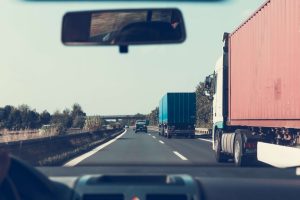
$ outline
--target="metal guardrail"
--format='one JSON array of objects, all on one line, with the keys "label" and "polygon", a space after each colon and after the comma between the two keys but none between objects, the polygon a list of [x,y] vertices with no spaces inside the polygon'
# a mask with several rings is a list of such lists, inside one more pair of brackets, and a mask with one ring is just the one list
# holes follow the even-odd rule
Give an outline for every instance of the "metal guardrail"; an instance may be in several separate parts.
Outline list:
[{"label": "metal guardrail", "polygon": [[[1,134],[0,132],[0,144],[3,143],[8,143],[13,142],[24,141],[40,139],[44,139],[62,136],[65,136],[75,134],[81,134],[93,132],[94,131],[75,128],[70,128],[63,133],[53,132],[42,132],[41,129],[34,130],[18,131],[11,131],[7,134]],[[101,129],[100,132],[104,132],[106,131],[108,132],[114,129]]]},{"label": "metal guardrail", "polygon": [[85,131],[81,130],[81,132],[77,133],[67,134],[51,135],[43,137],[31,138],[32,139],[22,140],[18,140],[6,142],[0,142],[0,147],[12,145],[17,145],[21,146],[24,144],[32,144],[42,142],[53,141],[51,142],[58,141],[68,139],[78,138],[85,137],[93,136],[97,134],[109,134],[113,133],[117,130],[122,130],[120,129],[114,129],[110,130],[103,130],[95,132]]},{"label": "metal guardrail", "polygon": [[148,126],[148,128],[147,126],[148,130],[154,131],[158,131],[158,127],[156,126]]},{"label": "metal guardrail", "polygon": [[204,128],[196,128],[195,131],[196,134],[212,134],[212,129]]},{"label": "metal guardrail", "polygon": [[[212,129],[204,128],[195,128],[195,131],[196,135],[197,135],[209,134],[207,135],[212,134]],[[157,131],[158,131],[158,127],[156,126],[148,126],[148,130]]]}]

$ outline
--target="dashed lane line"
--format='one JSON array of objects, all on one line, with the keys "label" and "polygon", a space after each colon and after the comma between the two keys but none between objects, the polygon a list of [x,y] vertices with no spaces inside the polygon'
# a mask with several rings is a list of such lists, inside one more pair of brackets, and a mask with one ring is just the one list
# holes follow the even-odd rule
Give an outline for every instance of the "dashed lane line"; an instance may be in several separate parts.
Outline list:
[{"label": "dashed lane line", "polygon": [[183,160],[186,160],[184,161],[189,160],[187,158],[176,151],[173,151],[174,154]]},{"label": "dashed lane line", "polygon": [[198,140],[200,140],[212,143],[212,141],[213,140],[209,139],[198,138]]}]

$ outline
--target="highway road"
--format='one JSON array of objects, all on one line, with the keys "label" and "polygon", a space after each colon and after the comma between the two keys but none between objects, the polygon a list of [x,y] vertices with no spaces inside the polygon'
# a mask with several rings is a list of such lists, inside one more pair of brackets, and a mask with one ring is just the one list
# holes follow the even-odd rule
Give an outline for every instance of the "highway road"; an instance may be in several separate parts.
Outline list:
[{"label": "highway road", "polygon": [[158,135],[158,133],[154,131],[150,131],[147,133],[136,133],[131,129],[127,129],[126,132],[120,135],[116,138],[102,145],[91,151],[72,160],[65,164],[65,166],[83,166],[129,164],[161,164],[159,165],[168,164],[180,164],[213,165],[234,165],[231,163],[221,164],[216,162],[214,156],[211,146],[212,144],[210,139],[195,138],[197,139],[176,138],[168,139]]}]

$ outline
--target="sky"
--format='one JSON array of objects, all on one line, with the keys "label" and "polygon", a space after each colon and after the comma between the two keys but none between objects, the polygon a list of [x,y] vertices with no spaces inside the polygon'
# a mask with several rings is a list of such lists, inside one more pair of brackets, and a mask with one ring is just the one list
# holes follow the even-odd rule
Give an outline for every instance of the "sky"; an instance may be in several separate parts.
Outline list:
[{"label": "sky", "polygon": [[[153,3],[123,2],[49,2],[29,2],[18,0],[0,0],[0,7],[0,56],[0,107],[7,105],[17,106],[22,104],[26,104],[40,112],[46,109],[50,112],[69,108],[75,103],[79,103],[88,115],[96,115],[148,113],[157,106],[160,99],[166,92],[193,92],[199,82],[204,80],[205,76],[213,73],[215,63],[222,54],[222,37],[224,32],[231,32],[262,4],[266,0],[231,0],[226,3],[176,3],[157,2]],[[119,54],[118,47],[66,47],[61,42],[61,25],[63,16],[67,11],[112,9],[123,8],[148,8],[146,7],[157,8],[177,7],[182,11],[186,25],[187,39],[183,44],[169,45],[129,46],[129,54]]]}]

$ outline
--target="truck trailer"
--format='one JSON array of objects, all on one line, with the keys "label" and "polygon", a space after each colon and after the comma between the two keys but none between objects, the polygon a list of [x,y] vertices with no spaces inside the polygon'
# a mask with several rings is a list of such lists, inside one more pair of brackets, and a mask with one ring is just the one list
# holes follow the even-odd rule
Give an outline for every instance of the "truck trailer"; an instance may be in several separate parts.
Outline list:
[{"label": "truck trailer", "polygon": [[196,97],[195,93],[167,93],[161,98],[159,105],[159,135],[169,138],[173,136],[181,136],[193,138],[195,137],[196,101]]},{"label": "truck trailer", "polygon": [[[300,120],[300,27],[299,19],[300,13],[300,0],[269,0],[234,31],[230,33],[224,33],[223,40],[224,44],[223,55],[217,62],[214,74],[206,77],[205,86],[213,98],[213,148],[217,162],[225,162],[232,158],[237,166],[245,166],[260,157],[263,150],[273,149],[272,156],[279,161],[290,157],[291,147],[295,148],[299,147]],[[267,159],[271,159],[270,152],[269,155],[264,155]],[[293,163],[293,165],[300,165],[300,163]]]}]

